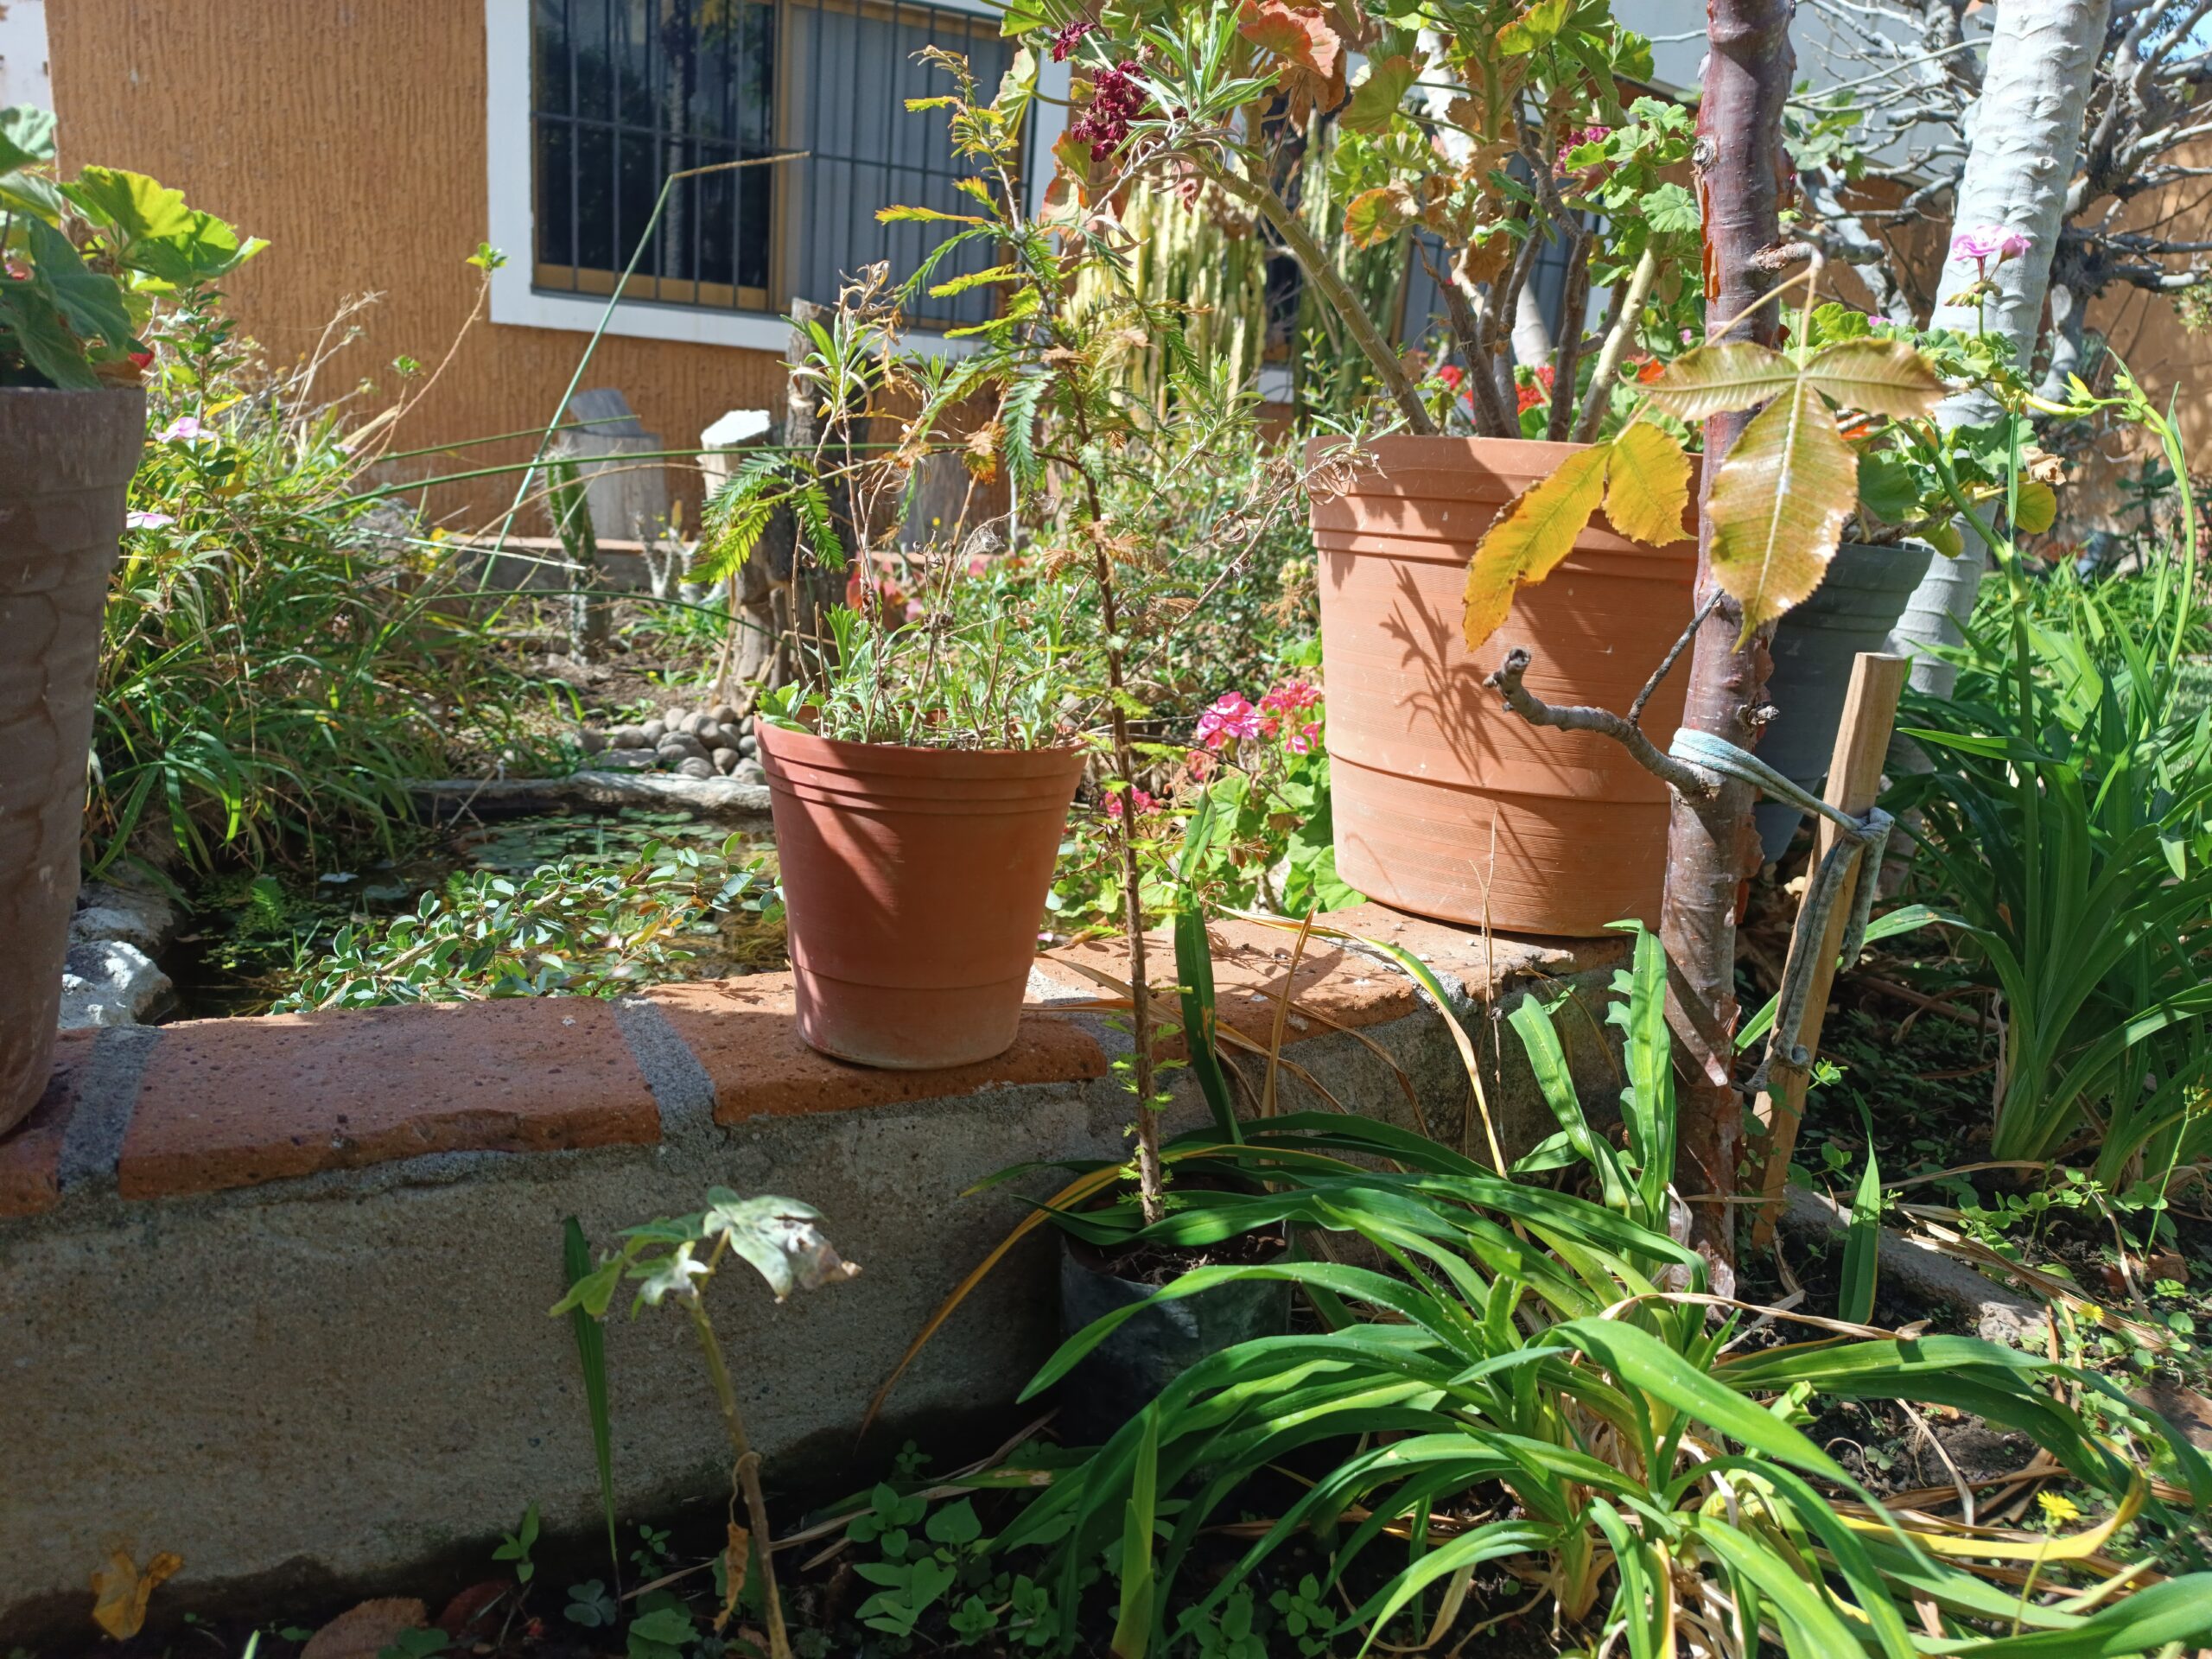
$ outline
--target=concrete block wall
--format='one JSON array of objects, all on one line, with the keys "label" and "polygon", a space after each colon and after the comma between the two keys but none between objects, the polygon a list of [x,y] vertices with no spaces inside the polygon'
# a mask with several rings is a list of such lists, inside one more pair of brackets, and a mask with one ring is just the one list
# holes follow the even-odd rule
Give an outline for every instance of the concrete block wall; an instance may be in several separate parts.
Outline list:
[{"label": "concrete block wall", "polygon": [[[756,1440],[780,1478],[837,1477],[868,1401],[933,1307],[1027,1210],[1020,1190],[962,1197],[977,1180],[1018,1161],[1121,1154],[1132,1107],[1109,1062],[1128,1039],[1085,1004],[1101,991],[1071,963],[1122,972],[1121,950],[1100,944],[1039,959],[1020,1041],[996,1061],[941,1073],[883,1073],[824,1059],[797,1040],[787,976],[665,986],[620,1004],[573,999],[483,1002],[111,1029],[66,1035],[41,1105],[0,1147],[0,1402],[9,1428],[0,1521],[0,1642],[85,1632],[89,1575],[111,1542],[184,1557],[168,1596],[203,1605],[243,1592],[348,1590],[490,1540],[534,1501],[550,1528],[588,1529],[599,1508],[582,1386],[567,1324],[545,1313],[561,1292],[560,1225],[572,1213],[598,1244],[625,1225],[698,1207],[709,1185],[807,1199],[861,1279],[779,1306],[753,1282],[719,1287],[716,1313]],[[1403,975],[1379,957],[1314,939],[1295,976],[1287,1055],[1346,1109],[1414,1122],[1395,1061],[1436,1134],[1457,1135],[1470,1090],[1444,1021]],[[941,1333],[901,1384],[868,1457],[895,1448],[906,1422],[1006,1424],[1010,1402],[1058,1339],[1051,1238],[1019,1251]],[[683,1320],[654,1314],[607,1325],[619,1498],[633,1516],[724,1491],[723,1446]],[[1624,943],[1491,939],[1368,906],[1332,920],[1411,949],[1435,968],[1487,1056],[1487,1023],[1533,985],[1575,988],[1595,1010]],[[1265,1042],[1293,937],[1250,924],[1215,930],[1222,1020]],[[1554,1128],[1508,1033],[1489,1096],[1506,1140],[1522,1148]],[[1589,1102],[1612,1101],[1617,1065],[1596,1021],[1560,1022]],[[1284,1079],[1286,1109],[1319,1104],[1304,1082]],[[1201,1121],[1185,1077],[1175,1126]]]}]

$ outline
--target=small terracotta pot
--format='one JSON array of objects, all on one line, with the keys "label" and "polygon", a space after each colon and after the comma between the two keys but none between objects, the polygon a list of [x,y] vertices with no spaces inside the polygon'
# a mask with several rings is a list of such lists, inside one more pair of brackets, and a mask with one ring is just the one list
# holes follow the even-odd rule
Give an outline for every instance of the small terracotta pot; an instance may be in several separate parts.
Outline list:
[{"label": "small terracotta pot", "polygon": [[21,1121],[43,1094],[51,1065],[68,930],[76,897],[103,611],[124,523],[128,486],[144,448],[145,395],[133,387],[112,390],[0,389],[0,1132]]},{"label": "small terracotta pot", "polygon": [[[1692,616],[1694,535],[1659,550],[1618,536],[1599,514],[1544,582],[1519,590],[1507,621],[1478,652],[1464,646],[1460,622],[1465,573],[1478,542],[1504,504],[1553,470],[1580,446],[1531,441],[1402,436],[1381,439],[1344,494],[1313,493],[1312,512],[1317,548],[1338,870],[1344,880],[1384,903],[1427,916],[1516,931],[1587,938],[1626,918],[1658,923],[1669,812],[1667,790],[1605,737],[1529,728],[1482,684],[1513,646],[1531,651],[1526,687],[1547,702],[1596,704],[1623,712]],[[1642,723],[1662,747],[1681,720],[1687,674],[1680,665],[1644,711]]]},{"label": "small terracotta pot", "polygon": [[1084,762],[1079,749],[943,750],[842,742],[772,727],[764,721],[754,728],[768,780],[786,912],[800,1035],[812,1047],[836,1058],[894,1070],[934,1069],[988,1059],[1013,1046],[1065,817]]}]

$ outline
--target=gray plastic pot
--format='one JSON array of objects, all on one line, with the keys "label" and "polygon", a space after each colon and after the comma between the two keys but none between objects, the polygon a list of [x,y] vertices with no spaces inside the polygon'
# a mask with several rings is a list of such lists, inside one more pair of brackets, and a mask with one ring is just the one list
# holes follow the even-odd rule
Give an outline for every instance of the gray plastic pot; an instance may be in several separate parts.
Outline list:
[{"label": "gray plastic pot", "polygon": [[[1286,1281],[1255,1280],[1229,1283],[1192,1295],[1152,1305],[1120,1325],[1077,1365],[1059,1384],[1058,1437],[1070,1445],[1100,1445],[1160,1394],[1174,1378],[1204,1359],[1246,1340],[1284,1334],[1289,1327],[1293,1287]],[[1158,1288],[1116,1276],[1109,1255],[1084,1242],[1062,1234],[1060,1279],[1062,1335],[1071,1336],[1100,1318],[1133,1304],[1153,1303]],[[1273,1260],[1290,1258],[1294,1248],[1287,1243]]]},{"label": "gray plastic pot", "polygon": [[26,1117],[44,1090],[51,1065],[68,927],[79,887],[79,855],[103,608],[124,526],[127,487],[144,447],[144,394],[137,388],[84,391],[0,387],[0,1134]]},{"label": "gray plastic pot", "polygon": [[[1783,617],[1774,638],[1768,698],[1779,713],[1760,738],[1758,757],[1810,792],[1818,792],[1827,776],[1854,659],[1860,652],[1881,651],[1936,555],[1925,543],[1908,542],[1895,546],[1840,545],[1822,582],[1809,599]],[[1784,853],[1804,813],[1789,804],[1769,801],[1755,809],[1764,860],[1773,863]]]}]

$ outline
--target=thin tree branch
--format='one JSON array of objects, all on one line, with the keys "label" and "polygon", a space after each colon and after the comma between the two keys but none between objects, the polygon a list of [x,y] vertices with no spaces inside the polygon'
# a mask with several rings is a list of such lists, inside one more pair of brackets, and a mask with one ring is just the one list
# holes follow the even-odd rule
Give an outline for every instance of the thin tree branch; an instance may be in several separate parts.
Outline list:
[{"label": "thin tree branch", "polygon": [[1636,723],[1608,709],[1587,705],[1550,705],[1527,691],[1522,679],[1533,660],[1526,648],[1515,647],[1484,683],[1499,693],[1508,708],[1531,725],[1572,732],[1587,732],[1607,737],[1624,748],[1637,764],[1686,798],[1700,801],[1711,798],[1713,790],[1699,772],[1656,747]]}]

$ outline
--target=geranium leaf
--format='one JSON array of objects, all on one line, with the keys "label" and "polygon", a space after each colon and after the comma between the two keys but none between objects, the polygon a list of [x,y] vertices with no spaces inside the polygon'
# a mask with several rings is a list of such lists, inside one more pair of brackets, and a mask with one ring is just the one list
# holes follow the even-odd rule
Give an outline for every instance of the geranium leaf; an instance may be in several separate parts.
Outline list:
[{"label": "geranium leaf", "polygon": [[1596,445],[1573,455],[1555,470],[1510,501],[1490,526],[1470,563],[1465,588],[1463,634],[1469,649],[1478,648],[1506,619],[1516,586],[1541,581],[1568,552],[1603,499],[1611,446]]},{"label": "geranium leaf", "polygon": [[1369,249],[1391,238],[1410,220],[1416,207],[1409,193],[1402,184],[1374,188],[1356,194],[1347,205],[1344,231],[1357,248]]},{"label": "geranium leaf", "polygon": [[1665,546],[1684,539],[1683,518],[1688,510],[1691,470],[1689,459],[1672,436],[1653,425],[1639,422],[1625,428],[1612,442],[1604,512],[1617,531],[1653,546]]},{"label": "geranium leaf", "polygon": [[1710,557],[1715,580],[1743,607],[1743,638],[1807,598],[1819,585],[1838,544],[1842,527],[1857,501],[1856,455],[1841,436],[1831,410],[1809,385],[1799,385],[1790,396],[1777,399],[1748,423],[1715,475],[1705,506],[1712,531]]},{"label": "geranium leaf", "polygon": [[1337,119],[1348,130],[1377,135],[1389,130],[1408,91],[1419,77],[1421,66],[1411,57],[1398,55],[1371,64],[1365,77],[1351,89],[1350,99]]},{"label": "geranium leaf", "polygon": [[1815,355],[1804,369],[1804,378],[1835,403],[1873,415],[1899,419],[1928,415],[1946,395],[1946,389],[1929,362],[1905,341],[1868,337],[1841,340]]},{"label": "geranium leaf", "polygon": [[1720,413],[1752,408],[1787,391],[1797,378],[1797,372],[1785,357],[1764,346],[1745,341],[1726,341],[1696,347],[1669,365],[1662,373],[1643,389],[1652,404],[1687,422],[1700,421]]}]

